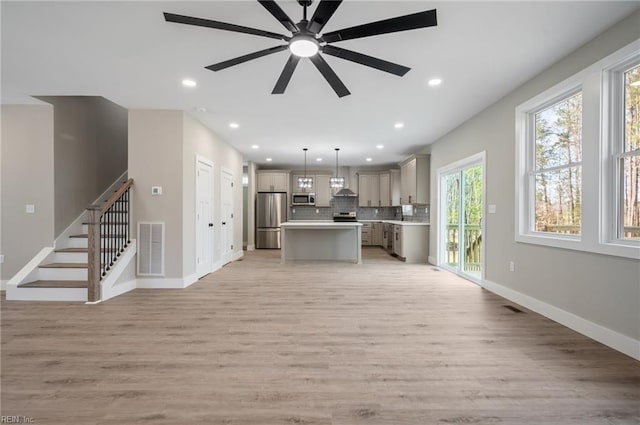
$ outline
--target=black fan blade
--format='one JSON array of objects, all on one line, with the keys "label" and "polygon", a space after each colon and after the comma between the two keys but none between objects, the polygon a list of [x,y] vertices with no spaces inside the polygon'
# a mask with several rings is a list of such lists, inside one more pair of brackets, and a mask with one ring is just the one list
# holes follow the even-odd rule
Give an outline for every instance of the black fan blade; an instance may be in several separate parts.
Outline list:
[{"label": "black fan blade", "polygon": [[349,91],[332,69],[328,64],[322,57],[321,55],[317,54],[308,58],[311,60],[311,61],[325,78],[329,84],[334,90],[339,97],[350,95]]},{"label": "black fan blade", "polygon": [[369,23],[327,33],[322,36],[322,40],[328,43],[333,42],[359,38],[414,29],[437,26],[436,9],[427,11]]},{"label": "black fan blade", "polygon": [[288,45],[279,46],[273,47],[252,53],[232,59],[208,66],[205,68],[213,71],[217,71],[239,64],[271,54],[279,52],[287,49]]},{"label": "black fan blade", "polygon": [[287,86],[298,63],[301,57],[291,54],[271,94],[283,94],[285,91]]},{"label": "black fan blade", "polygon": [[307,26],[307,29],[314,34],[318,34],[324,27],[336,10],[341,4],[342,0],[321,0]]},{"label": "black fan blade", "polygon": [[217,29],[249,34],[271,38],[282,40],[287,40],[290,38],[284,35],[262,30],[221,22],[211,20],[180,15],[164,12],[164,17],[167,22],[171,22],[197,26]]},{"label": "black fan blade", "polygon": [[410,68],[360,53],[326,44],[322,49],[323,53],[361,64],[367,66],[386,72],[399,76],[404,76],[410,69]]},{"label": "black fan blade", "polygon": [[287,29],[292,32],[298,32],[299,30],[295,23],[291,20],[287,14],[276,4],[274,0],[258,0],[261,5],[266,9]]}]

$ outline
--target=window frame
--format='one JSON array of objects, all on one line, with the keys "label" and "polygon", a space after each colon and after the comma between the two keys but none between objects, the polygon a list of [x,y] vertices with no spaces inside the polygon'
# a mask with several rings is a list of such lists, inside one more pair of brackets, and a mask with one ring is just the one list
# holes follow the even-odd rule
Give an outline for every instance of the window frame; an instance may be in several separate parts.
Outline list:
[{"label": "window frame", "polygon": [[[617,215],[620,207],[613,202],[620,197],[620,182],[615,173],[618,168],[616,160],[622,146],[614,143],[624,129],[624,121],[619,120],[620,114],[624,114],[624,95],[620,104],[616,104],[616,92],[619,99],[621,90],[612,83],[616,75],[622,74],[640,60],[640,38],[517,106],[515,110],[515,139],[516,145],[515,178],[515,242],[631,258],[640,260],[640,242],[618,238]],[[535,182],[532,171],[535,171],[535,113],[577,93],[582,91],[582,184],[581,235],[570,235],[535,231]]]},{"label": "window frame", "polygon": [[602,78],[603,98],[602,107],[604,123],[602,135],[601,154],[604,159],[601,182],[601,187],[603,198],[601,215],[603,219],[600,235],[600,241],[603,245],[612,247],[612,249],[637,248],[640,252],[640,241],[625,239],[620,236],[624,226],[622,208],[624,197],[622,184],[620,160],[630,154],[624,150],[625,138],[625,92],[624,75],[625,71],[640,65],[640,51],[635,51],[603,69]]}]

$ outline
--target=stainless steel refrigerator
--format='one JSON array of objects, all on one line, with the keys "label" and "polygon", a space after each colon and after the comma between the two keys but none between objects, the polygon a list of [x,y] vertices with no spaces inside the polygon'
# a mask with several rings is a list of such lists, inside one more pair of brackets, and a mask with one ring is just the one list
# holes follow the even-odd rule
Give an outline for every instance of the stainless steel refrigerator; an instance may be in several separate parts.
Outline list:
[{"label": "stainless steel refrigerator", "polygon": [[258,192],[257,196],[256,215],[256,224],[257,228],[256,235],[256,248],[260,249],[267,248],[272,248],[279,249],[281,246],[281,230],[280,225],[287,221],[287,193],[283,192]]}]

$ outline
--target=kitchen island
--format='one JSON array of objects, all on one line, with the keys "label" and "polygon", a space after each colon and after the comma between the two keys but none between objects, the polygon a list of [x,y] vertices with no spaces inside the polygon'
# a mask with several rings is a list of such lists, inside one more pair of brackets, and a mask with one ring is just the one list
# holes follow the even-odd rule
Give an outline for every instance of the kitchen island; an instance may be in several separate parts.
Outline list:
[{"label": "kitchen island", "polygon": [[355,222],[309,221],[291,221],[281,224],[281,263],[284,264],[291,261],[309,260],[332,261],[362,263],[361,244],[361,232],[362,224]]}]

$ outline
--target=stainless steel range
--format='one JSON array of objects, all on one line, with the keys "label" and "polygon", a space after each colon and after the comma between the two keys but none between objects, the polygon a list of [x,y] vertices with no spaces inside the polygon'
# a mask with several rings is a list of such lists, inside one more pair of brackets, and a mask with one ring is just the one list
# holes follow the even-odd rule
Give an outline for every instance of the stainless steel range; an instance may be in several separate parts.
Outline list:
[{"label": "stainless steel range", "polygon": [[342,212],[334,213],[333,217],[333,221],[336,222],[357,222],[357,218],[355,210],[350,212]]}]

